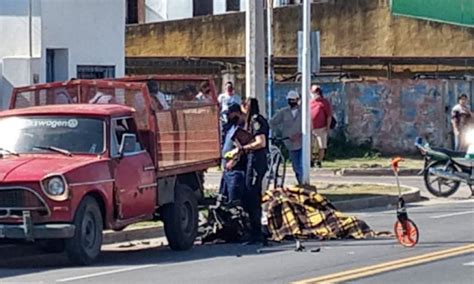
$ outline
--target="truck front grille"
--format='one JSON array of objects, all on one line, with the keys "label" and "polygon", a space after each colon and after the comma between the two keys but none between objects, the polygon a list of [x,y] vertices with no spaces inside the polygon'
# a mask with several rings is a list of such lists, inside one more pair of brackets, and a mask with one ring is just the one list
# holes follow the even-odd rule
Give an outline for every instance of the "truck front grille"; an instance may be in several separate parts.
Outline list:
[{"label": "truck front grille", "polygon": [[48,208],[46,204],[42,198],[33,189],[19,187],[5,188],[0,188],[0,217],[10,216],[15,215],[21,215],[22,211],[37,211],[40,213],[48,213]]}]

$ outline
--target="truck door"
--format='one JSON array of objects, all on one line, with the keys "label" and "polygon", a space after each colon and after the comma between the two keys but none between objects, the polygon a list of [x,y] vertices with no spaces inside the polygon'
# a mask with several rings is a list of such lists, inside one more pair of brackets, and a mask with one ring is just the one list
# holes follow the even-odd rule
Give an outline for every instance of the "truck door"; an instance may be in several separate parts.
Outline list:
[{"label": "truck door", "polygon": [[154,213],[156,201],[156,180],[153,161],[148,153],[143,148],[138,140],[133,148],[128,147],[121,156],[119,152],[120,145],[125,134],[132,134],[137,135],[136,128],[133,118],[127,117],[128,118],[113,119],[111,127],[112,131],[111,136],[111,154],[113,158],[115,181],[115,202],[119,220],[135,219],[146,215],[150,215]]}]

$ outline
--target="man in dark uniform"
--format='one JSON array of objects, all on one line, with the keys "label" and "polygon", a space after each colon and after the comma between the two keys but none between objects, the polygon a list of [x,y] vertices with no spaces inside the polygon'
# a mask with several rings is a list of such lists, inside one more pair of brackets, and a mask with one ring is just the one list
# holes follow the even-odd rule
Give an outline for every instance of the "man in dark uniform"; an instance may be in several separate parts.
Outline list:
[{"label": "man in dark uniform", "polygon": [[235,154],[242,152],[247,154],[247,163],[245,181],[246,184],[244,193],[242,197],[242,204],[244,208],[249,214],[251,226],[250,238],[248,244],[254,244],[260,242],[264,242],[262,231],[262,209],[261,205],[262,193],[262,182],[267,169],[268,138],[269,134],[269,125],[266,119],[259,112],[258,100],[254,98],[249,98],[242,106],[242,112],[247,115],[246,124],[246,130],[252,134],[253,138],[252,142],[233,150]]}]

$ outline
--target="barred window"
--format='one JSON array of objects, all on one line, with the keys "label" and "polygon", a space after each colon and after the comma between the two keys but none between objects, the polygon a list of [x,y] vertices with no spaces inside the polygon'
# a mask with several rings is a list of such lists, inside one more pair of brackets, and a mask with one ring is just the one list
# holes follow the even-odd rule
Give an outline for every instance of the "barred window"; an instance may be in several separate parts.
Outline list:
[{"label": "barred window", "polygon": [[77,68],[77,78],[80,79],[93,79],[114,78],[115,76],[115,66],[105,66],[83,65],[78,65]]}]

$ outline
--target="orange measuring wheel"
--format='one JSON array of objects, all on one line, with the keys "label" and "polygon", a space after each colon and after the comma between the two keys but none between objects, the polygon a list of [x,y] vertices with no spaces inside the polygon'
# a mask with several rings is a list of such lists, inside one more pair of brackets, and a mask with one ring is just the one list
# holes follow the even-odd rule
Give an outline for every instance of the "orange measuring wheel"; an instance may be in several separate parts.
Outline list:
[{"label": "orange measuring wheel", "polygon": [[401,221],[397,220],[394,226],[394,230],[396,237],[400,244],[406,247],[413,247],[418,243],[419,237],[419,233],[418,229],[416,225],[412,220],[408,219]]},{"label": "orange measuring wheel", "polygon": [[406,247],[414,247],[418,243],[419,237],[419,232],[417,227],[415,223],[410,219],[409,219],[406,206],[405,201],[402,195],[400,185],[398,174],[399,170],[399,163],[403,161],[402,157],[397,157],[392,160],[391,166],[396,179],[398,190],[399,196],[397,204],[397,220],[394,226],[394,230],[396,237],[400,244]]}]

